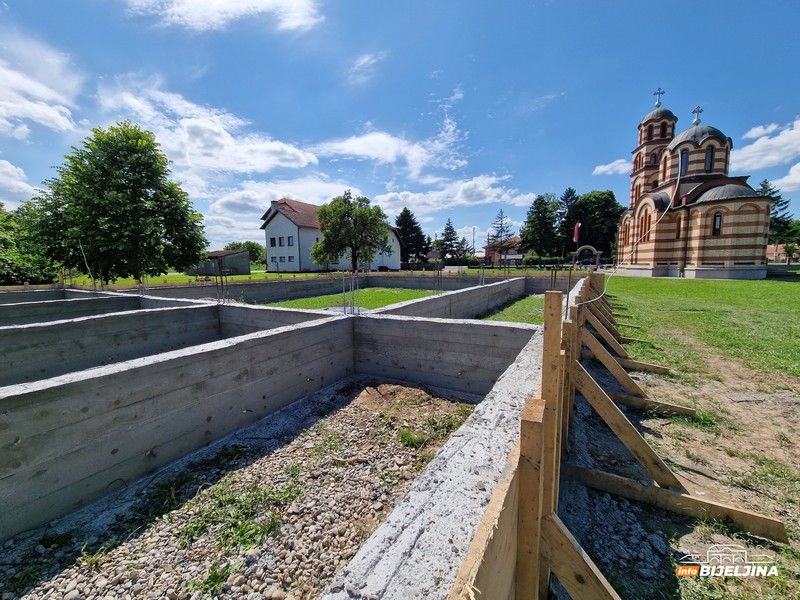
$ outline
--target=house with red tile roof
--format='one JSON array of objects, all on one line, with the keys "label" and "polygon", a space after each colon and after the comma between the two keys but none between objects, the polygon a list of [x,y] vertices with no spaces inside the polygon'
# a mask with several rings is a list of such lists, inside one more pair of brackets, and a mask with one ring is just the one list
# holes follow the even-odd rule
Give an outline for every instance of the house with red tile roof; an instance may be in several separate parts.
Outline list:
[{"label": "house with red tile roof", "polygon": [[[314,262],[311,255],[311,245],[323,237],[317,214],[319,206],[299,201],[284,198],[272,202],[269,208],[261,218],[264,222],[260,228],[265,232],[267,267],[269,271],[292,272],[303,272],[327,270],[350,269],[350,259],[344,255],[335,263],[328,265],[319,265]],[[389,238],[390,251],[377,253],[372,263],[368,266],[369,270],[400,270],[400,240],[397,231],[390,227]]]}]

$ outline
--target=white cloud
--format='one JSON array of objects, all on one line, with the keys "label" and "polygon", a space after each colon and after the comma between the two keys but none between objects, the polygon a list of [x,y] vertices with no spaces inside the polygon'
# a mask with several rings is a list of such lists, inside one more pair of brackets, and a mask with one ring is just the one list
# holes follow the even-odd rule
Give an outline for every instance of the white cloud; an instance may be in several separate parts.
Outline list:
[{"label": "white cloud", "polygon": [[529,206],[535,198],[535,194],[522,194],[518,190],[505,187],[502,182],[509,178],[490,175],[480,175],[471,179],[451,181],[437,189],[421,192],[397,191],[375,196],[374,201],[386,212],[391,215],[397,215],[406,205],[417,215],[423,216],[432,213],[449,210],[461,206],[471,206],[500,203],[521,207]]},{"label": "white cloud", "polygon": [[766,135],[758,138],[751,144],[740,149],[734,149],[731,153],[731,170],[744,171],[772,167],[792,162],[800,153],[800,117],[783,129],[775,136]]},{"label": "white cloud", "polygon": [[619,174],[623,175],[631,173],[631,162],[625,159],[617,159],[611,163],[604,165],[599,165],[594,168],[592,175],[614,175]]},{"label": "white cloud", "polygon": [[800,191],[800,162],[791,167],[787,175],[781,178],[773,180],[771,183],[777,188],[787,192]]},{"label": "white cloud", "polygon": [[76,130],[71,111],[83,84],[83,77],[71,67],[69,57],[36,40],[6,28],[0,28],[0,82],[0,134],[8,135],[18,139],[26,139],[30,131],[28,123],[35,123],[58,132]]},{"label": "white cloud", "polygon": [[19,201],[30,199],[35,193],[35,188],[28,183],[26,175],[22,169],[5,160],[0,160],[0,200],[4,203],[7,210],[13,209],[17,206]]},{"label": "white cloud", "polygon": [[752,128],[745,133],[742,137],[742,139],[755,139],[769,135],[775,132],[779,128],[778,124],[773,123],[765,126],[760,125]]},{"label": "white cloud", "polygon": [[426,179],[422,171],[429,168],[440,168],[453,171],[466,166],[467,161],[459,156],[459,145],[466,138],[453,119],[446,116],[439,131],[431,138],[417,142],[412,142],[382,131],[373,131],[343,139],[324,142],[315,147],[314,151],[321,156],[372,160],[381,165],[394,165],[400,162],[405,162],[410,177],[415,180]]},{"label": "white cloud", "polygon": [[307,31],[324,20],[317,8],[318,0],[127,0],[129,10],[134,13],[158,16],[164,25],[173,25],[199,31],[204,31],[224,28],[228,23],[239,19],[250,18],[266,14],[277,19],[278,29],[294,31]]},{"label": "white cloud", "polygon": [[140,82],[125,78],[111,86],[100,86],[99,95],[101,108],[109,113],[134,117],[143,127],[154,132],[165,153],[176,164],[176,171],[195,171],[239,173],[265,173],[277,168],[301,168],[318,162],[314,154],[287,143],[275,140],[262,133],[247,131],[248,122],[224,110],[197,105],[177,94],[161,91],[159,81]]},{"label": "white cloud", "polygon": [[361,85],[367,82],[374,76],[376,66],[388,57],[388,52],[376,52],[362,55],[356,58],[353,64],[349,69],[347,77],[349,83],[353,85]]}]

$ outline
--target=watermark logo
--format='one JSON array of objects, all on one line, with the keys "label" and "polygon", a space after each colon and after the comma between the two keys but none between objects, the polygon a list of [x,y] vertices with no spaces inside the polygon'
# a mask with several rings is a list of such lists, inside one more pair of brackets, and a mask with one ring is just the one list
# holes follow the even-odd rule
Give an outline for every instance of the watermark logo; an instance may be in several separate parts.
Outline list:
[{"label": "watermark logo", "polygon": [[680,559],[680,564],[676,568],[676,576],[701,577],[738,577],[761,576],[778,576],[778,571],[773,556],[749,553],[745,547],[737,544],[717,544],[708,548],[705,556],[697,554],[687,554]]}]

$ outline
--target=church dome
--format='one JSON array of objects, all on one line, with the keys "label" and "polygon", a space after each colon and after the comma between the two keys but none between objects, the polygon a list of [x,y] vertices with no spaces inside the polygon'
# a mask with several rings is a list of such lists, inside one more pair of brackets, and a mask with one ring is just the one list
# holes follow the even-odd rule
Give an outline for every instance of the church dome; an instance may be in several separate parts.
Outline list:
[{"label": "church dome", "polygon": [[642,120],[642,124],[652,120],[658,120],[666,118],[677,119],[673,113],[669,109],[659,106],[646,115]]},{"label": "church dome", "polygon": [[691,141],[698,145],[709,138],[715,138],[724,144],[728,142],[729,138],[722,132],[718,129],[714,127],[706,125],[698,124],[682,132],[675,137],[667,147],[667,151],[670,152],[675,149],[678,145],[684,142]]},{"label": "church dome", "polygon": [[759,196],[755,190],[748,185],[740,184],[725,184],[707,190],[699,195],[696,200],[697,203],[706,202],[710,202],[735,199],[738,198],[751,198]]}]

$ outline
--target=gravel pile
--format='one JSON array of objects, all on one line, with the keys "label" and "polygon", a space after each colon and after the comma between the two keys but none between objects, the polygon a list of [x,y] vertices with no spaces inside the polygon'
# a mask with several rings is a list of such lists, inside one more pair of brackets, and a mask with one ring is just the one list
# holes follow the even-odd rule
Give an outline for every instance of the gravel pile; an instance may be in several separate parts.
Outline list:
[{"label": "gravel pile", "polygon": [[112,505],[92,507],[74,518],[6,542],[0,555],[0,599],[107,599],[143,598],[194,599],[204,598],[301,599],[317,597],[393,507],[440,446],[469,413],[472,406],[438,398],[416,388],[351,380],[327,396],[319,395],[268,425],[256,426],[205,453],[158,475]]}]

